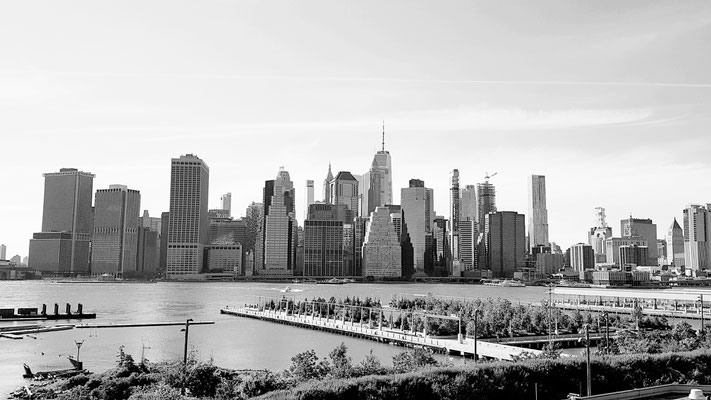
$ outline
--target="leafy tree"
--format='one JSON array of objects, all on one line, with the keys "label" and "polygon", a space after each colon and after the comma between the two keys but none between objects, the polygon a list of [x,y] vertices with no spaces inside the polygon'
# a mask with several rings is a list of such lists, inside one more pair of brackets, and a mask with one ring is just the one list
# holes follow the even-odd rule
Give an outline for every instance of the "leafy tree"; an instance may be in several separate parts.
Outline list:
[{"label": "leafy tree", "polygon": [[403,373],[429,366],[435,366],[438,364],[431,350],[422,348],[416,348],[412,351],[408,351],[402,352],[393,357],[393,367],[396,373]]},{"label": "leafy tree", "polygon": [[347,378],[351,376],[353,372],[353,367],[352,363],[351,358],[347,356],[347,346],[342,342],[340,345],[335,348],[329,353],[329,357],[331,362],[331,369],[330,371],[331,375],[337,378]]},{"label": "leafy tree", "polygon": [[367,356],[359,364],[356,369],[356,374],[360,376],[375,375],[379,375],[384,373],[385,369],[382,365],[378,357],[373,354],[372,348]]},{"label": "leafy tree", "polygon": [[291,358],[292,364],[289,369],[289,374],[299,380],[321,379],[327,375],[329,369],[327,364],[319,360],[314,350],[309,350],[298,354]]}]

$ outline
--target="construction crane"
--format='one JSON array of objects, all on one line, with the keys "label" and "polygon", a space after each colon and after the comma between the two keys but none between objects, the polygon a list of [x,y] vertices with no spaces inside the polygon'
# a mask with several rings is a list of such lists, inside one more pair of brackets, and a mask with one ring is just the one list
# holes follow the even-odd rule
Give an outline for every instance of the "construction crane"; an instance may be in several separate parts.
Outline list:
[{"label": "construction crane", "polygon": [[497,175],[499,173],[497,172],[496,172],[490,175],[488,174],[490,173],[486,172],[485,179],[485,183],[488,183],[489,179]]}]

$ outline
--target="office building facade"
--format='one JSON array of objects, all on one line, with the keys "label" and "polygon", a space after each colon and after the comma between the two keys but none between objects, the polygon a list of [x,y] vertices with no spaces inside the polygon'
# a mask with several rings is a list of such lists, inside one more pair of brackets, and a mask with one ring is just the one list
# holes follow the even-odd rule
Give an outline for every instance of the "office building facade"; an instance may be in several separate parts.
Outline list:
[{"label": "office building facade", "polygon": [[400,242],[391,217],[390,209],[387,207],[377,207],[371,214],[367,226],[364,240],[362,246],[363,268],[363,276],[379,278],[399,278],[402,274],[402,258]]},{"label": "office building facade", "polygon": [[621,231],[623,237],[642,237],[648,242],[648,258],[645,262],[645,265],[650,266],[658,266],[657,236],[657,227],[651,219],[642,219],[629,217],[629,218],[621,221]]},{"label": "office building facade", "polygon": [[94,226],[92,241],[92,254],[91,258],[92,274],[98,275],[107,274],[119,277],[137,271],[137,258],[139,229],[143,220],[139,217],[140,213],[140,191],[129,189],[124,185],[110,185],[109,189],[97,190],[95,199]]},{"label": "office building facade", "polygon": [[93,227],[93,218],[92,203],[94,174],[83,172],[73,168],[62,168],[59,172],[43,174],[45,180],[42,225],[41,232],[35,233],[30,241],[29,257],[30,267],[48,274],[88,274],[90,270],[90,246]]},{"label": "office building facade", "polygon": [[484,218],[488,213],[497,212],[496,201],[496,195],[495,186],[487,181],[483,183],[477,184],[477,198],[478,220],[480,225],[484,223]]},{"label": "office building facade", "polygon": [[208,214],[209,168],[206,163],[195,155],[188,154],[171,160],[171,172],[170,201],[167,246],[166,277],[176,279],[202,273],[204,269],[204,250],[208,240],[209,219]]},{"label": "office building facade", "polygon": [[675,267],[680,267],[685,265],[684,238],[684,233],[681,227],[675,218],[668,231],[666,239],[667,245],[667,263],[668,263]]},{"label": "office building facade", "polygon": [[406,225],[412,245],[414,258],[413,263],[416,274],[424,275],[425,271],[425,254],[427,247],[427,243],[426,238],[431,232],[434,221],[434,209],[433,190],[425,187],[424,181],[416,179],[411,179],[409,183],[409,187],[401,190],[401,204],[403,215],[403,220]]},{"label": "office building facade", "polygon": [[492,275],[497,278],[512,278],[516,269],[525,266],[526,251],[525,236],[526,238],[525,226],[525,216],[516,212],[505,211],[501,212],[498,211],[493,213],[488,213],[484,218],[484,232],[486,252],[487,268],[492,271]]},{"label": "office building facade", "polygon": [[711,267],[710,256],[711,258],[711,228],[709,210],[708,208],[700,205],[689,205],[683,212],[685,263],[686,270],[693,274]]}]

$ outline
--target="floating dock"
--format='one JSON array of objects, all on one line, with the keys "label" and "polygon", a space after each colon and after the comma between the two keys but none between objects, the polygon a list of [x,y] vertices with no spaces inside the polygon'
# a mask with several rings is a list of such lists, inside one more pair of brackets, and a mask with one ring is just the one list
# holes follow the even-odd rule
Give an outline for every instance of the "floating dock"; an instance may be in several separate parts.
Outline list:
[{"label": "floating dock", "polygon": [[16,309],[12,308],[6,308],[0,309],[0,322],[8,321],[32,321],[55,320],[84,319],[96,319],[96,313],[83,313],[83,304],[78,304],[76,312],[72,312],[71,305],[67,303],[66,305],[64,314],[60,314],[59,309],[59,304],[55,303],[54,306],[54,312],[51,314],[47,313],[47,304],[42,305],[41,311],[37,308],[20,308]]},{"label": "floating dock", "polygon": [[225,314],[312,329],[403,346],[410,347],[426,347],[438,352],[443,352],[449,354],[458,354],[462,356],[471,357],[483,358],[506,360],[512,361],[520,357],[533,356],[541,354],[540,350],[524,348],[479,340],[475,341],[468,338],[447,339],[430,337],[420,332],[415,332],[386,328],[381,325],[375,327],[371,323],[363,324],[358,322],[348,321],[343,318],[329,318],[310,315],[294,315],[287,311],[263,310],[248,307],[240,308],[227,307],[220,310],[221,314]]},{"label": "floating dock", "polygon": [[[119,323],[99,324],[84,324],[75,326],[78,329],[91,329],[114,328],[150,327],[171,326],[182,326],[186,325],[186,322],[155,322],[153,323],[127,323],[123,324]],[[189,322],[189,326],[198,325],[211,325],[216,323],[213,321],[193,321]]]}]

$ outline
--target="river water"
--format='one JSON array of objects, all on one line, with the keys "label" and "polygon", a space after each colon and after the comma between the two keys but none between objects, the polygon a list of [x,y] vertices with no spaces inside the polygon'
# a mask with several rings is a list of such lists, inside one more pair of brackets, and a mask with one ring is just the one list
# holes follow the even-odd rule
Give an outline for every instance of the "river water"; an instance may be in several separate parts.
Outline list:
[{"label": "river water", "polygon": [[[387,303],[393,295],[411,295],[431,293],[436,296],[477,298],[502,297],[514,302],[539,302],[547,296],[547,287],[509,288],[460,284],[354,284],[338,285],[288,284],[294,292],[283,294],[286,284],[231,282],[197,283],[161,282],[153,283],[60,283],[49,281],[0,281],[0,308],[39,307],[44,303],[51,313],[54,303],[59,303],[61,313],[69,302],[74,311],[78,303],[83,303],[85,313],[97,313],[97,320],[40,322],[48,326],[57,323],[127,323],[178,322],[191,318],[196,321],[215,321],[214,325],[190,326],[189,346],[197,352],[200,359],[213,358],[215,364],[226,368],[282,370],[289,367],[291,356],[313,348],[321,358],[343,341],[355,363],[360,362],[371,350],[386,364],[404,349],[372,341],[220,314],[220,309],[226,305],[237,306],[255,302],[255,296],[280,297],[284,295],[298,299],[318,297],[372,297]],[[182,359],[184,335],[179,326],[143,328],[78,329],[37,334],[35,339],[27,337],[21,340],[0,339],[0,398],[23,384],[23,363],[30,365],[34,371],[70,368],[66,355],[76,355],[75,341],[83,341],[79,356],[88,370],[101,372],[115,366],[119,346],[125,346],[125,351],[139,361],[142,355],[153,361]],[[0,327],[12,323],[0,322]]]}]

